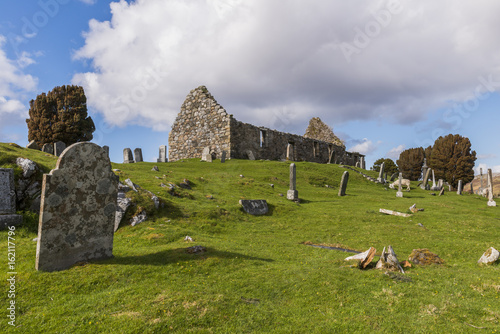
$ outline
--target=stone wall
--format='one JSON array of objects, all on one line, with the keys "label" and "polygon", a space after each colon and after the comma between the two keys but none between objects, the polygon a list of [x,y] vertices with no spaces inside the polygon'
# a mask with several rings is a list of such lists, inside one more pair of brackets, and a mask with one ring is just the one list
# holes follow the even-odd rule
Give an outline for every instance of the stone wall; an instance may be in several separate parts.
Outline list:
[{"label": "stone wall", "polygon": [[[238,121],[228,114],[217,102],[204,86],[200,86],[188,94],[174,123],[169,135],[169,161],[191,158],[201,158],[204,147],[209,147],[214,158],[220,158],[224,149],[228,153],[229,158],[244,159],[249,159],[248,151],[252,151],[254,159],[284,160],[288,158],[293,161],[307,161],[321,163],[340,163],[353,166],[360,161],[362,154],[346,152],[344,144],[331,133],[337,142],[333,143],[313,138],[291,134],[256,126]],[[292,148],[289,158],[287,156],[287,150],[289,143]],[[321,134],[328,133],[328,131],[321,129]],[[321,122],[326,127],[318,118],[315,124]]]},{"label": "stone wall", "polygon": [[281,132],[263,127],[259,127],[238,121],[231,117],[231,146],[230,157],[238,159],[248,159],[247,150],[251,150],[256,159],[283,160],[287,158],[287,148],[290,143],[293,148],[293,155],[288,158],[292,161],[308,161],[312,162],[325,163],[329,162],[330,153],[332,156],[331,163],[343,163],[345,153],[345,149],[341,146],[297,135]]},{"label": "stone wall", "polygon": [[201,86],[189,92],[181,108],[181,110],[176,119],[169,134],[169,160],[173,161],[190,158],[201,158],[203,149],[208,146],[217,157],[220,157],[223,150],[230,151],[230,117],[224,109],[213,97],[208,91],[205,86]]}]

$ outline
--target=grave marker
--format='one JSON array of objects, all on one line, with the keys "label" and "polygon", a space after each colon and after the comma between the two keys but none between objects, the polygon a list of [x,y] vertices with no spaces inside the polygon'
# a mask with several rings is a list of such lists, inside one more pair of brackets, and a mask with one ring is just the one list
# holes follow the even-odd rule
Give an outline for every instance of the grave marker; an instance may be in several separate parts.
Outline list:
[{"label": "grave marker", "polygon": [[497,206],[496,202],[493,199],[493,183],[492,170],[490,169],[488,169],[488,176],[487,174],[488,182],[488,191],[489,197],[488,206],[495,207]]},{"label": "grave marker", "polygon": [[463,185],[463,181],[461,180],[459,180],[458,183],[457,195],[462,195]]},{"label": "grave marker", "polygon": [[268,206],[266,200],[240,200],[239,202],[242,206],[245,212],[246,212],[252,215],[264,215],[268,213]]},{"label": "grave marker", "polygon": [[378,176],[377,181],[381,183],[385,183],[384,174],[385,163],[383,161],[381,165],[380,164],[379,178]]},{"label": "grave marker", "polygon": [[56,142],[54,144],[53,154],[59,157],[62,153],[66,147],[66,144],[64,142],[60,141]]},{"label": "grave marker", "polygon": [[402,198],[403,197],[402,186],[402,173],[399,173],[399,174],[398,191],[396,195],[398,198]]},{"label": "grave marker", "polygon": [[123,151],[124,162],[122,163],[133,163],[135,162],[134,159],[132,152],[130,148],[125,148]]},{"label": "grave marker", "polygon": [[136,148],[134,151],[135,160],[136,164],[138,162],[143,162],[142,149],[140,148]]},{"label": "grave marker", "polygon": [[111,164],[104,149],[94,143],[86,142],[71,144],[59,158],[55,169],[48,174],[44,174],[42,192],[36,256],[36,269],[46,271],[64,270],[78,262],[112,257],[114,224],[117,198],[117,185],[118,181],[111,168]]},{"label": "grave marker", "polygon": [[0,168],[0,230],[6,229],[9,226],[16,226],[22,224],[22,216],[16,214],[16,201],[14,181],[14,174],[13,169],[9,168],[8,169]]},{"label": "grave marker", "polygon": [[296,200],[298,200],[298,192],[296,189],[296,165],[292,162],[290,165],[290,172],[289,176],[290,182],[289,190],[287,192],[287,199],[295,201]]},{"label": "grave marker", "polygon": [[47,143],[42,146],[42,151],[48,154],[54,154],[54,145]]},{"label": "grave marker", "polygon": [[345,196],[346,194],[346,190],[349,177],[349,172],[345,170],[342,176],[340,185],[339,189],[338,196]]},{"label": "grave marker", "polygon": [[222,152],[221,159],[221,163],[225,163],[226,157],[226,152],[224,149]]},{"label": "grave marker", "polygon": [[159,148],[159,159],[158,157],[157,162],[168,162],[167,155],[166,156],[167,149],[166,145],[161,145]]},{"label": "grave marker", "polygon": [[204,161],[208,162],[212,162],[212,156],[210,152],[210,147],[206,147],[203,149],[202,156],[201,160]]}]

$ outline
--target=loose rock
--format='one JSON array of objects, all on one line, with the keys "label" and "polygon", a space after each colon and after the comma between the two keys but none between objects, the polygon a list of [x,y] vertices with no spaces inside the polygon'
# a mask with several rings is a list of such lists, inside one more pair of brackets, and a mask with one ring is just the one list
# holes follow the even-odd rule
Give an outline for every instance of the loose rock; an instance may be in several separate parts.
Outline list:
[{"label": "loose rock", "polygon": [[496,262],[499,259],[500,255],[499,251],[492,247],[490,247],[481,257],[478,261],[479,264],[492,264]]}]

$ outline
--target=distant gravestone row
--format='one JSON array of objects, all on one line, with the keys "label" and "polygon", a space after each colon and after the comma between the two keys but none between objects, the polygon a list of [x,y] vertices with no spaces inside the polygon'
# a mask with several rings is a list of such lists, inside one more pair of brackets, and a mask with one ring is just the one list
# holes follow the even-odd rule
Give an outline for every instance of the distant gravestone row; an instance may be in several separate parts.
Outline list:
[{"label": "distant gravestone row", "polygon": [[[123,151],[123,163],[128,163],[143,162],[142,148],[136,148],[133,154],[131,149],[126,147]],[[167,148],[166,145],[161,145],[159,148],[159,157],[156,162],[168,162],[167,155],[166,150],[167,152]],[[108,149],[108,156],[109,154],[109,147]],[[134,158],[135,155],[135,160]]]}]

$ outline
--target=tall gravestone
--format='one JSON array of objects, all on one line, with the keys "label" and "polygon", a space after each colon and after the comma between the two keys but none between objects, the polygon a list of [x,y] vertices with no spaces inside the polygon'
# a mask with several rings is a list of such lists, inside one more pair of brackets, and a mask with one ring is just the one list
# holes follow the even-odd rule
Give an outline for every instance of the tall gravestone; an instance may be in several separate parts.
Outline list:
[{"label": "tall gravestone", "polygon": [[42,151],[48,154],[54,154],[54,145],[52,144],[47,143],[42,146]]},{"label": "tall gravestone", "polygon": [[361,157],[361,167],[362,169],[366,169],[365,160],[365,158],[363,157]]},{"label": "tall gravestone", "polygon": [[252,150],[246,150],[246,153],[249,160],[255,160],[255,156]]},{"label": "tall gravestone", "polygon": [[135,160],[136,164],[138,162],[143,162],[142,149],[140,148],[136,148],[134,151]]},{"label": "tall gravestone", "polygon": [[349,172],[345,170],[342,176],[340,185],[339,189],[338,196],[345,196],[349,177]]},{"label": "tall gravestone", "polygon": [[6,229],[9,226],[16,226],[22,224],[22,216],[15,214],[16,210],[16,199],[14,181],[14,174],[13,169],[8,169],[0,168],[0,230]]},{"label": "tall gravestone", "polygon": [[463,187],[463,182],[464,181],[460,180],[458,181],[457,194],[458,195],[462,195]]},{"label": "tall gravestone", "polygon": [[212,162],[212,156],[210,152],[210,147],[206,147],[203,149],[202,156],[201,160],[204,161],[208,162]]},{"label": "tall gravestone", "polygon": [[424,162],[422,168],[422,176],[423,180],[424,180],[427,174],[428,166],[427,167],[427,162],[426,158],[424,158]]},{"label": "tall gravestone", "polygon": [[48,174],[44,174],[42,192],[36,256],[36,270],[53,271],[66,269],[78,262],[112,257],[114,224],[116,208],[118,180],[111,169],[111,164],[104,149],[94,143],[82,142],[71,145],[59,158],[55,169]]},{"label": "tall gravestone", "polygon": [[479,191],[482,192],[483,188],[483,171],[481,167],[480,170],[480,187]]},{"label": "tall gravestone", "polygon": [[428,179],[429,181],[430,174],[432,170],[429,168],[428,167],[424,176],[423,182],[421,186],[421,188],[425,190],[429,190]]},{"label": "tall gravestone", "polygon": [[221,163],[225,163],[226,157],[226,152],[224,149],[222,152],[221,159]]},{"label": "tall gravestone", "polygon": [[383,161],[381,165],[380,164],[379,178],[378,176],[377,181],[381,183],[385,183],[384,174],[385,163]]},{"label": "tall gravestone", "polygon": [[402,186],[402,173],[399,173],[398,187],[398,191],[396,195],[398,198],[402,198],[403,197]]},{"label": "tall gravestone", "polygon": [[496,203],[493,198],[493,183],[492,170],[490,169],[488,169],[488,176],[487,174],[488,182],[488,186],[489,200],[487,204],[492,207],[496,207]]},{"label": "tall gravestone", "polygon": [[432,174],[433,184],[431,188],[432,191],[435,191],[440,190],[436,183],[434,170],[432,170]]},{"label": "tall gravestone", "polygon": [[66,144],[64,142],[60,141],[54,143],[54,150],[53,148],[54,153],[53,154],[59,157],[66,148]]},{"label": "tall gravestone", "polygon": [[290,174],[289,176],[290,180],[290,184],[289,189],[287,192],[287,199],[292,200],[298,200],[298,192],[296,189],[296,166],[293,162],[290,165]]},{"label": "tall gravestone", "polygon": [[123,151],[123,156],[124,162],[122,163],[133,163],[135,162],[134,159],[132,152],[130,148],[125,148]]},{"label": "tall gravestone", "polygon": [[167,156],[166,151],[167,153],[167,149],[166,145],[161,145],[159,148],[159,157],[157,161],[158,162],[168,162]]}]

